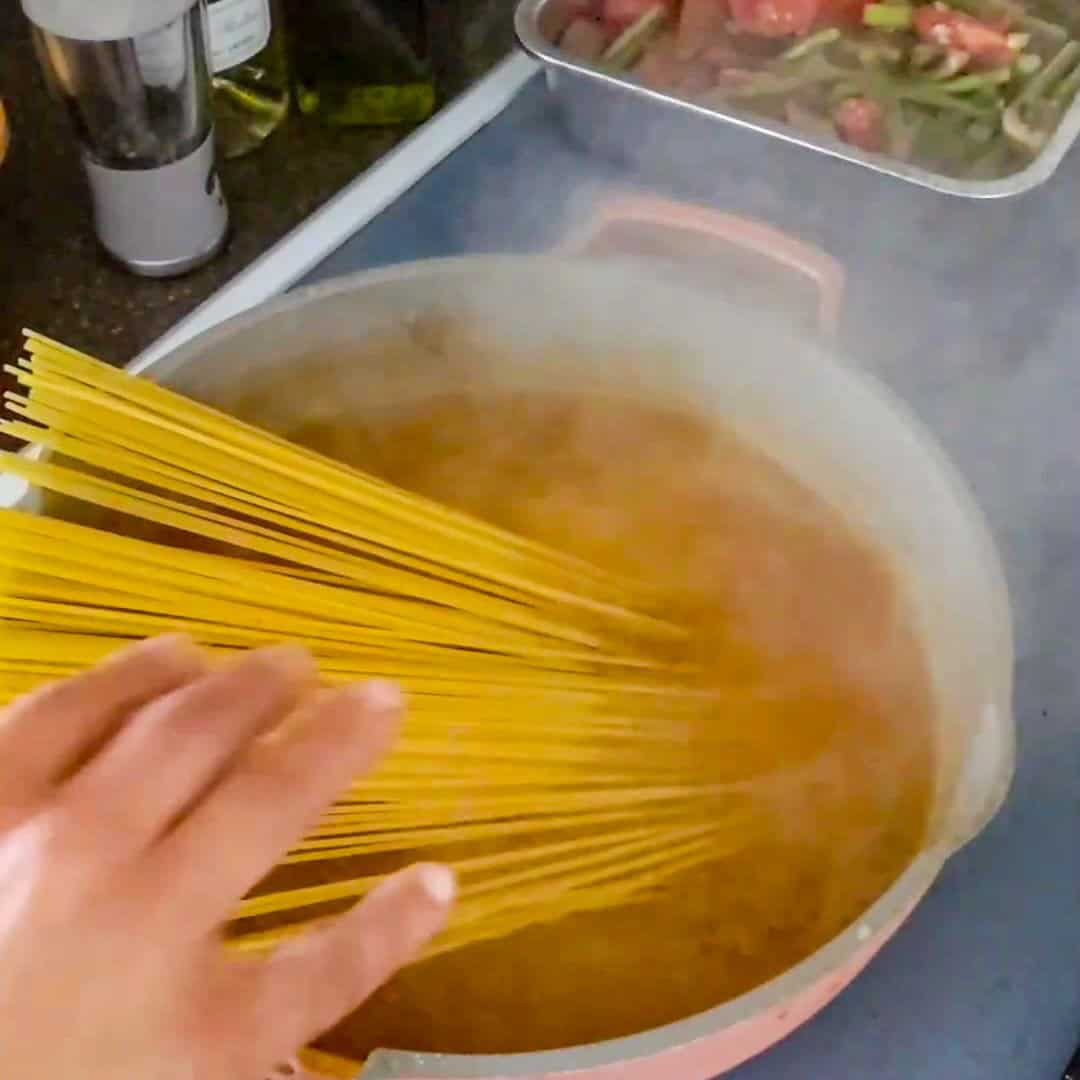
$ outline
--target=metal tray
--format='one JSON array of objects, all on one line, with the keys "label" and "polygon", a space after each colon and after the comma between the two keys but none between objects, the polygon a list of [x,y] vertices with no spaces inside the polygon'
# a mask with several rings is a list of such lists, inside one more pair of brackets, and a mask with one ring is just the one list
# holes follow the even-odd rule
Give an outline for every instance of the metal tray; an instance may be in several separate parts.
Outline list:
[{"label": "metal tray", "polygon": [[568,125],[579,139],[604,153],[648,167],[662,161],[671,169],[688,162],[695,167],[709,167],[731,158],[732,147],[716,138],[716,127],[725,126],[763,134],[945,194],[982,200],[1015,196],[1044,183],[1053,174],[1080,133],[1080,96],[1072,103],[1046,146],[1027,166],[1007,176],[991,180],[963,180],[881,155],[864,152],[836,138],[810,136],[793,128],[734,108],[722,111],[654,90],[569,56],[553,43],[566,22],[569,0],[521,0],[514,15],[519,44],[546,67],[549,85],[562,103]]}]

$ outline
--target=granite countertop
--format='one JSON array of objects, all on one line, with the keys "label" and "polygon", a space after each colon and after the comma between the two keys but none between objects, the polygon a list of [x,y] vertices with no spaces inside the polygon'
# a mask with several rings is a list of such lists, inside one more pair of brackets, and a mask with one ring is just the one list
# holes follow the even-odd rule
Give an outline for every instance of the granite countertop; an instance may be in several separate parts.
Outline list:
[{"label": "granite countertop", "polygon": [[[0,92],[10,113],[12,144],[0,173],[0,364],[13,357],[21,344],[21,328],[27,326],[121,365],[134,356],[393,146],[403,133],[388,130],[327,128],[294,115],[257,153],[222,165],[222,177],[231,209],[232,235],[227,250],[212,263],[182,278],[164,281],[141,280],[110,262],[96,244],[75,142],[62,109],[48,96],[30,44],[28,27],[15,0],[0,4]],[[453,97],[504,55],[512,47],[512,0],[431,0],[434,64],[442,98]]]}]

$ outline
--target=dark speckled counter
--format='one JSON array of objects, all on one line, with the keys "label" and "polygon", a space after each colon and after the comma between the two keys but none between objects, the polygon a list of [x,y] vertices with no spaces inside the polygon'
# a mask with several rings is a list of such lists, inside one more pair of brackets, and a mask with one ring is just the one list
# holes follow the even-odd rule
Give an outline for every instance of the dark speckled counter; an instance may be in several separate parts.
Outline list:
[{"label": "dark speckled counter", "polygon": [[[60,107],[47,96],[30,44],[28,30],[17,0],[0,0],[0,93],[9,111],[13,134],[10,154],[0,169],[0,355],[5,361],[18,350],[21,327],[29,326],[119,364],[129,360],[393,146],[402,135],[394,131],[326,128],[293,115],[259,152],[222,166],[234,229],[227,250],[211,264],[182,278],[166,281],[141,280],[111,263],[96,245],[75,142]],[[510,48],[512,0],[431,0],[435,68],[444,98],[467,86]]]}]

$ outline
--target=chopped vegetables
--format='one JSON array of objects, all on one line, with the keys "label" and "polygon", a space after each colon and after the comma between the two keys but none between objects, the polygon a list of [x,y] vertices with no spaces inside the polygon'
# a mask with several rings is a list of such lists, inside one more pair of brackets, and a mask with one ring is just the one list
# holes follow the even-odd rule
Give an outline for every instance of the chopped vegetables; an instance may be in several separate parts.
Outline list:
[{"label": "chopped vegetables", "polygon": [[862,24],[864,10],[869,0],[821,0],[818,15],[818,22],[823,25],[841,27],[856,27]]},{"label": "chopped vegetables", "polygon": [[662,27],[668,16],[668,10],[664,4],[653,1],[638,19],[625,28],[606,50],[601,54],[601,61],[607,65],[620,68],[629,66],[641,56],[651,40]]},{"label": "chopped vegetables", "polygon": [[1032,78],[1004,112],[1002,122],[1003,131],[1010,144],[1022,152],[1034,155],[1042,149],[1065,108],[1075,95],[1080,83],[1080,43],[1071,40]]},{"label": "chopped vegetables", "polygon": [[1004,29],[990,25],[966,13],[931,4],[916,9],[911,20],[920,40],[948,51],[956,50],[966,54],[974,63],[995,66],[1012,63],[1020,52],[1010,44],[1008,35]]},{"label": "chopped vegetables", "polygon": [[667,6],[663,4],[658,4],[658,0],[603,0],[601,7],[603,21],[618,32],[625,30],[631,26],[658,6]]},{"label": "chopped vegetables", "polygon": [[808,55],[814,51],[839,40],[841,36],[840,30],[835,27],[829,27],[801,40],[787,49],[780,57],[785,60],[795,60]]},{"label": "chopped vegetables", "polygon": [[1044,148],[1080,87],[1080,1],[1030,0],[1030,8],[1011,0],[579,0],[571,0],[572,15],[559,42],[566,51],[647,85],[719,109],[748,109],[820,137],[837,137],[863,152],[886,154],[955,176],[988,178],[1017,170]]},{"label": "chopped vegetables", "polygon": [[732,16],[738,29],[747,33],[766,38],[781,38],[806,34],[814,25],[819,11],[819,0],[729,0]]},{"label": "chopped vegetables", "polygon": [[713,0],[683,0],[679,14],[676,36],[678,50],[680,54],[691,57],[701,51],[701,43],[720,39],[728,16],[725,6]]},{"label": "chopped vegetables", "polygon": [[910,5],[897,3],[875,3],[867,5],[862,11],[862,23],[869,27],[885,30],[901,30],[910,28],[913,24],[914,10]]},{"label": "chopped vegetables", "polygon": [[885,148],[885,135],[884,110],[878,102],[864,97],[853,97],[843,100],[836,108],[834,116],[837,131],[844,140],[866,151],[879,152]]}]

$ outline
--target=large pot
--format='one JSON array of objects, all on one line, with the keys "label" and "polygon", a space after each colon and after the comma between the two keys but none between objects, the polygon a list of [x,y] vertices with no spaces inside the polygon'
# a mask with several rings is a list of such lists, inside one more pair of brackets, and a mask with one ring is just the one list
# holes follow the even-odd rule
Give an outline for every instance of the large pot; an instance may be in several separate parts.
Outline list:
[{"label": "large pot", "polygon": [[[269,371],[304,363],[306,357],[355,357],[362,340],[431,313],[453,313],[476,325],[500,345],[498,364],[484,374],[498,384],[541,387],[570,377],[636,388],[663,401],[685,404],[737,430],[861,525],[899,569],[925,645],[937,707],[938,771],[932,824],[925,848],[893,885],[853,926],[777,979],[707,1012],[630,1037],[552,1052],[504,1056],[445,1056],[388,1051],[371,1056],[362,1076],[431,1080],[447,1077],[575,1077],[590,1080],[705,1080],[729,1070],[784,1036],[819,1010],[857,975],[926,893],[948,857],[983,828],[1006,794],[1013,767],[1014,737],[1010,705],[1012,650],[1008,602],[1001,567],[986,526],[960,478],[916,420],[882,388],[805,337],[801,341],[688,286],[672,272],[628,260],[597,263],[550,257],[473,257],[398,266],[298,291],[211,331],[150,366],[143,373],[203,400],[227,403]],[[351,412],[377,406],[390,395],[422,392],[446,377],[421,358],[400,372],[384,371],[341,380]],[[280,399],[260,422],[286,430],[303,404]],[[535,345],[565,343],[572,372]]]}]

